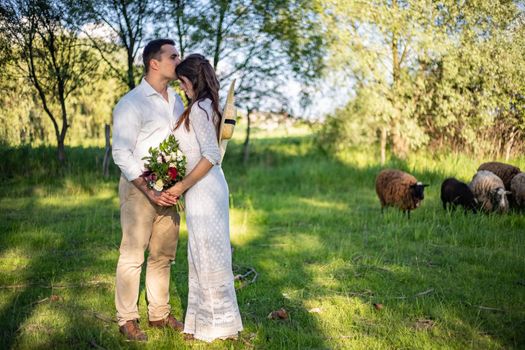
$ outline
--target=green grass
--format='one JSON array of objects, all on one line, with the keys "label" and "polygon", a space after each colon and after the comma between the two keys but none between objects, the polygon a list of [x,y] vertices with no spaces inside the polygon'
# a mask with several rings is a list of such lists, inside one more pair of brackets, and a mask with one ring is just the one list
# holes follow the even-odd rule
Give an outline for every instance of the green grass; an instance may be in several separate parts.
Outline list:
[{"label": "green grass", "polygon": [[[114,277],[120,240],[119,207],[117,195],[118,171],[113,167],[108,181],[99,176],[103,150],[98,148],[68,148],[69,164],[64,172],[56,169],[51,148],[0,149],[2,179],[0,190],[0,348],[42,349],[55,348],[77,349],[99,347],[107,349],[130,348],[168,349],[191,348],[229,349],[436,349],[508,349],[525,347],[525,217],[517,212],[507,215],[465,215],[460,211],[451,214],[443,211],[439,198],[440,183],[446,176],[453,176],[468,181],[481,161],[462,155],[435,156],[422,153],[405,160],[391,159],[388,165],[410,171],[419,179],[430,184],[422,207],[413,212],[410,221],[394,208],[381,215],[374,189],[374,179],[380,168],[375,152],[355,149],[338,156],[323,155],[311,142],[311,137],[304,131],[272,138],[267,135],[254,138],[249,167],[242,166],[240,140],[231,143],[223,166],[230,186],[234,263],[241,268],[253,267],[260,275],[255,283],[238,290],[238,299],[245,328],[239,341],[214,342],[210,345],[186,342],[176,333],[148,328],[143,288],[140,297],[140,312],[149,341],[144,344],[124,342],[114,322]],[[178,317],[183,317],[187,295],[186,229],[183,225],[171,282],[173,312]],[[268,320],[267,314],[282,307],[287,310],[290,317],[286,321]],[[524,169],[525,159],[512,162]],[[382,310],[375,310],[373,303],[383,304]]]}]

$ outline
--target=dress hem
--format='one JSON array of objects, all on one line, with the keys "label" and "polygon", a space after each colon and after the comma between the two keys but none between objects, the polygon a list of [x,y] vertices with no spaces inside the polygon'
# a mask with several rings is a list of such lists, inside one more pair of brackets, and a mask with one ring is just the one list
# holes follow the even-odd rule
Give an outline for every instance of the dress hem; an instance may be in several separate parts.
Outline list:
[{"label": "dress hem", "polygon": [[184,334],[189,334],[193,335],[194,338],[205,342],[210,343],[218,339],[222,340],[226,340],[229,338],[238,337],[240,332],[244,331],[242,326],[236,330],[229,330],[226,332],[224,332],[228,334],[222,335],[218,334],[213,336],[214,337],[208,337],[187,331],[183,331]]}]

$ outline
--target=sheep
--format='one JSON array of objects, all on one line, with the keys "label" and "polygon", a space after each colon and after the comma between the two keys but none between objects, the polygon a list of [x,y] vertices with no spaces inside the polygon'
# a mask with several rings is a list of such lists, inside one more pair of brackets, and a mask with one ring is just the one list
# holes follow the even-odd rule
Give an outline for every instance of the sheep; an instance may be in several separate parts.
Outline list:
[{"label": "sheep", "polygon": [[490,171],[499,177],[503,182],[506,190],[509,191],[511,190],[510,185],[511,185],[511,181],[513,177],[521,172],[521,170],[513,165],[497,162],[486,162],[479,166],[478,170],[486,170]]},{"label": "sheep", "polygon": [[511,184],[511,190],[514,202],[517,206],[519,208],[525,208],[525,173],[519,173],[512,179]]},{"label": "sheep", "polygon": [[465,213],[467,209],[471,209],[475,214],[477,210],[477,201],[468,185],[454,178],[448,178],[443,181],[441,188],[441,199],[443,204],[443,208],[447,211],[447,205],[448,203],[450,208],[455,209],[457,205],[463,206]]},{"label": "sheep", "polygon": [[509,203],[507,199],[507,194],[511,192],[505,190],[503,181],[498,176],[491,172],[486,170],[479,170],[474,176],[469,186],[471,190],[481,206],[481,209],[487,212],[491,212],[495,211],[502,212],[507,212],[509,208]]},{"label": "sheep", "polygon": [[376,192],[379,198],[381,206],[381,211],[382,213],[385,206],[395,206],[402,210],[410,219],[410,211],[416,209],[424,198],[424,188],[428,186],[428,185],[417,181],[415,177],[402,171],[393,169],[385,169],[380,172],[376,179]]}]

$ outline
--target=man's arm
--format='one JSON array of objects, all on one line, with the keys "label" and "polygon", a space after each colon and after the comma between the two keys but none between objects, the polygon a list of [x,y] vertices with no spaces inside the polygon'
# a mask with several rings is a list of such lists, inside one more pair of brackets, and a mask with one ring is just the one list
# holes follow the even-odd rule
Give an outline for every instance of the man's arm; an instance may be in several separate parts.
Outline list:
[{"label": "man's arm", "polygon": [[125,178],[130,182],[137,178],[142,174],[142,165],[135,160],[133,154],[140,131],[141,125],[140,115],[130,102],[121,100],[114,109],[113,114],[113,140],[112,153],[115,163],[120,169]]},{"label": "man's arm", "polygon": [[145,194],[152,203],[163,206],[170,206],[175,204],[178,199],[170,194],[149,189],[145,180],[141,177],[142,171],[142,166],[133,158],[133,152],[140,130],[141,124],[139,115],[135,109],[129,102],[121,101],[115,108],[113,112],[113,150],[112,152],[114,161],[121,170],[125,178],[130,181],[140,190]]}]

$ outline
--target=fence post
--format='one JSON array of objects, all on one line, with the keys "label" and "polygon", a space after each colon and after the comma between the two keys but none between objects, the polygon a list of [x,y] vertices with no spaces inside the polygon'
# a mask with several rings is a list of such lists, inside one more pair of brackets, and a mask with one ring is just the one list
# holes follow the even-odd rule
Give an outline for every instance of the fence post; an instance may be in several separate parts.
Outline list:
[{"label": "fence post", "polygon": [[247,166],[249,158],[249,153],[251,125],[251,115],[254,109],[248,108],[247,113],[247,123],[245,140],[243,144],[243,164]]},{"label": "fence post", "polygon": [[109,166],[111,157],[111,153],[110,132],[110,126],[109,124],[105,124],[105,153],[103,163],[103,175],[105,178],[109,177]]}]

